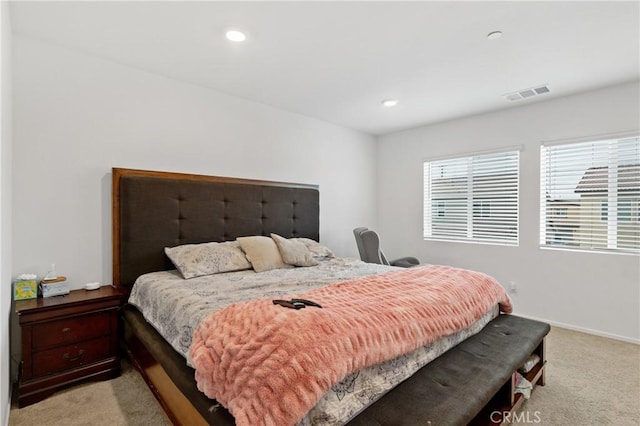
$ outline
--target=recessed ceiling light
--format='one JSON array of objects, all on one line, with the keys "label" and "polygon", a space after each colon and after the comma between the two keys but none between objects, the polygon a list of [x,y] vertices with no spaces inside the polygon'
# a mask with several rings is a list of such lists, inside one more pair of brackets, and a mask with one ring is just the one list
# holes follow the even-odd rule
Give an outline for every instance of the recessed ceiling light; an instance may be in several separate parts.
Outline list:
[{"label": "recessed ceiling light", "polygon": [[496,40],[502,37],[503,33],[500,31],[493,31],[487,35],[487,38],[490,40]]},{"label": "recessed ceiling light", "polygon": [[240,31],[236,30],[228,30],[225,35],[228,40],[235,42],[241,42],[246,40],[246,34]]},{"label": "recessed ceiling light", "polygon": [[397,105],[398,104],[398,100],[394,99],[387,99],[382,101],[382,105],[386,107],[393,107]]}]

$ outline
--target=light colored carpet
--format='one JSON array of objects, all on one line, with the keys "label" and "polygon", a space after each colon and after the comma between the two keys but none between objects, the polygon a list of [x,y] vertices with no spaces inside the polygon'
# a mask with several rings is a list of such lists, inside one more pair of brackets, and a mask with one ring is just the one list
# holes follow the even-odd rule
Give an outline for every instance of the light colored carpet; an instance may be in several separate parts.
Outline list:
[{"label": "light colored carpet", "polygon": [[550,334],[547,338],[547,358],[546,385],[535,390],[530,400],[523,404],[521,412],[528,416],[529,420],[535,420],[536,411],[542,425],[640,425],[640,345],[600,337],[556,327],[552,327]]},{"label": "light colored carpet", "polygon": [[[640,425],[640,346],[554,327],[547,339],[547,385],[536,389],[515,420],[514,424],[565,425]],[[94,426],[131,425],[169,425],[160,407],[136,371],[123,361],[123,373],[121,377],[109,381],[86,384],[62,391],[39,403],[20,409],[13,407],[10,412],[9,425],[57,426],[90,425]]]},{"label": "light colored carpet", "polygon": [[126,425],[153,426],[169,426],[170,422],[166,418],[159,404],[137,371],[133,369],[128,362],[122,361],[122,376],[111,380],[98,382],[89,382],[60,391],[45,400],[20,409],[13,405],[10,411],[9,420],[9,426],[122,426]]}]

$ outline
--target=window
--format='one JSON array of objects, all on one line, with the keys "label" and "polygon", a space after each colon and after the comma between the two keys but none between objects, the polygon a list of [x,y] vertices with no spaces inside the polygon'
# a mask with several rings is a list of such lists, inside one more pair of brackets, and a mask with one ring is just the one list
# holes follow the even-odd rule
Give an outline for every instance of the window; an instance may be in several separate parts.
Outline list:
[{"label": "window", "polygon": [[629,200],[623,200],[618,202],[618,221],[631,221],[632,219],[631,213],[632,211],[632,202]]},{"label": "window", "polygon": [[562,217],[566,218],[568,214],[568,208],[558,208],[557,210],[556,208],[555,215],[557,217]]},{"label": "window", "polygon": [[474,212],[473,217],[480,218],[486,218],[490,217],[491,200],[478,200],[474,202]]},{"label": "window", "polygon": [[[577,143],[546,145],[541,146],[541,211],[540,246],[572,249],[640,253],[640,224],[638,215],[634,213],[640,201],[640,137],[630,137]],[[567,209],[567,215],[561,218],[555,213],[560,206]]]},{"label": "window", "polygon": [[518,245],[518,200],[519,178],[519,151],[504,152],[424,162],[424,238],[431,240],[463,241]]},{"label": "window", "polygon": [[608,221],[608,202],[606,201],[601,201],[601,207],[600,220],[606,222]]}]

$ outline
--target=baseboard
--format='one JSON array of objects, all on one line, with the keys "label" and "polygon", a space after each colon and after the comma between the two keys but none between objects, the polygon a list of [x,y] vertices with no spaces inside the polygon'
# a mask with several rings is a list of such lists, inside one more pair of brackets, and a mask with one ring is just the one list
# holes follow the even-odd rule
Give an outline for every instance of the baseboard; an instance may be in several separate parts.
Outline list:
[{"label": "baseboard", "polygon": [[582,332],[588,334],[612,339],[640,345],[640,339],[636,339],[628,337],[604,332],[582,327],[572,325],[527,315],[519,314],[516,315],[530,319],[535,320],[546,322],[552,326],[562,328],[568,329],[574,331]]}]

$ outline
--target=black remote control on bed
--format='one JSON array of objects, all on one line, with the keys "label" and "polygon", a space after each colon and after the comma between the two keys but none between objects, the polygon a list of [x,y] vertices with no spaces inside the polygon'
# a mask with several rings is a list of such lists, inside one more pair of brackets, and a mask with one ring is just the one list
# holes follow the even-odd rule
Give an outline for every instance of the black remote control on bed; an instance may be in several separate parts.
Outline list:
[{"label": "black remote control on bed", "polygon": [[315,307],[322,308],[322,306],[316,302],[305,299],[291,299],[291,302],[296,303],[303,303],[304,305],[311,306]]},{"label": "black remote control on bed", "polygon": [[300,302],[291,301],[283,300],[274,300],[272,301],[274,305],[279,305],[287,308],[294,309],[298,310],[299,309],[305,308],[306,306],[304,303]]}]

